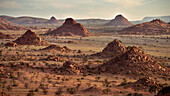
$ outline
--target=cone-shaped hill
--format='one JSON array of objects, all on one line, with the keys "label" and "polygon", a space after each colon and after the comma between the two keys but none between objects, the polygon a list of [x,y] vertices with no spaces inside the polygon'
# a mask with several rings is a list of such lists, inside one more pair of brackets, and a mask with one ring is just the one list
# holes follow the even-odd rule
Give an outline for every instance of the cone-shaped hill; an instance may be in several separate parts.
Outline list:
[{"label": "cone-shaped hill", "polygon": [[108,73],[123,75],[126,75],[134,77],[139,76],[151,76],[168,75],[169,73],[169,69],[165,67],[162,67],[155,61],[150,57],[144,54],[141,50],[136,47],[131,47],[130,49],[123,54],[118,56],[103,64],[97,67],[97,69],[95,71],[99,72]]},{"label": "cone-shaped hill", "polygon": [[30,31],[32,30],[27,30],[23,35],[16,40],[12,42],[18,43],[16,44],[21,45],[31,45],[42,46],[46,46],[50,44],[48,42],[43,40],[37,33]]},{"label": "cone-shaped hill", "polygon": [[23,30],[27,28],[18,26],[16,25],[18,24],[15,24],[1,17],[0,18],[0,29],[3,30]]},{"label": "cone-shaped hill", "polygon": [[117,56],[126,52],[126,48],[119,40],[115,39],[115,40],[109,43],[102,51],[103,52],[95,53],[97,54],[93,54],[90,56],[95,56],[99,58],[113,58]]},{"label": "cone-shaped hill", "polygon": [[0,34],[0,39],[13,39],[13,37],[11,35],[2,33],[1,31]]},{"label": "cone-shaped hill", "polygon": [[110,26],[121,27],[125,26],[123,27],[128,26],[132,26],[133,24],[129,22],[126,18],[121,15],[117,15],[114,20],[113,18],[112,20],[105,24],[103,25],[106,26]]},{"label": "cone-shaped hill", "polygon": [[124,29],[119,32],[119,33],[124,34],[148,34],[152,35],[157,34],[170,34],[170,25],[159,19],[157,19],[153,20],[153,21],[140,24],[135,25]]},{"label": "cone-shaped hill", "polygon": [[77,24],[75,20],[71,18],[67,18],[64,23],[63,25],[56,29],[51,31],[49,31],[44,35],[50,35],[65,36],[72,36],[76,35],[83,36],[88,36],[93,34],[89,32],[88,31],[84,26],[79,23],[78,22]]},{"label": "cone-shaped hill", "polygon": [[57,20],[53,15],[51,18],[51,19],[46,22],[48,24],[61,24],[61,22]]}]

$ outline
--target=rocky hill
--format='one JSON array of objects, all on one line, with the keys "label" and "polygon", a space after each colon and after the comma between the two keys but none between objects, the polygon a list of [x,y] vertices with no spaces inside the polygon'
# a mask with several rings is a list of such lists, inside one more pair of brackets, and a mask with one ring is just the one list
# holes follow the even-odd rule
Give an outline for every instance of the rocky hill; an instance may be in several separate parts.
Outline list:
[{"label": "rocky hill", "polygon": [[67,18],[64,23],[63,25],[56,29],[51,31],[49,31],[44,35],[50,35],[65,36],[72,36],[76,35],[83,36],[88,36],[93,34],[89,32],[88,31],[84,26],[79,23],[78,22],[77,24],[75,20],[71,18]]},{"label": "rocky hill", "polygon": [[129,22],[126,18],[121,15],[118,15],[114,18],[116,19],[113,19],[107,23],[103,25],[106,26],[112,26],[119,27],[132,26],[133,24]]},{"label": "rocky hill", "polygon": [[148,34],[152,35],[157,34],[170,34],[170,25],[159,19],[157,19],[153,20],[153,21],[140,24],[135,25],[124,29],[119,32],[122,34]]},{"label": "rocky hill", "polygon": [[19,26],[18,25],[11,22],[1,17],[0,18],[0,29],[3,30],[23,30],[27,28]]},{"label": "rocky hill", "polygon": [[27,30],[23,35],[14,41],[12,41],[19,45],[33,45],[42,46],[46,46],[50,44],[48,42],[43,40],[37,33],[30,31],[32,30]]},{"label": "rocky hill", "polygon": [[39,50],[55,50],[57,51],[68,52],[72,50],[66,47],[67,46],[61,47],[57,45],[51,44],[51,45],[45,48]]},{"label": "rocky hill", "polygon": [[10,34],[5,34],[1,32],[0,33],[0,39],[13,39],[13,36],[9,35]]},{"label": "rocky hill", "polygon": [[117,56],[126,52],[126,48],[119,40],[115,39],[115,40],[109,43],[102,51],[102,52],[97,53],[95,54],[90,55],[93,56],[100,58],[112,58]]},{"label": "rocky hill", "polygon": [[168,76],[168,75],[170,71],[168,68],[164,67],[161,66],[158,62],[154,60],[149,56],[148,56],[141,51],[141,50],[136,47],[131,47],[130,49],[123,54],[116,57],[105,63],[101,65],[96,68],[95,69],[96,72],[103,73],[109,73],[114,74],[125,75],[133,77],[148,76]]},{"label": "rocky hill", "polygon": [[61,22],[57,20],[53,15],[51,18],[51,19],[46,22],[48,24],[61,24]]},{"label": "rocky hill", "polygon": [[87,70],[83,67],[80,66],[76,63],[70,61],[66,61],[63,65],[62,67],[55,71],[57,71],[57,74],[68,75],[79,75],[83,73],[87,73]]}]

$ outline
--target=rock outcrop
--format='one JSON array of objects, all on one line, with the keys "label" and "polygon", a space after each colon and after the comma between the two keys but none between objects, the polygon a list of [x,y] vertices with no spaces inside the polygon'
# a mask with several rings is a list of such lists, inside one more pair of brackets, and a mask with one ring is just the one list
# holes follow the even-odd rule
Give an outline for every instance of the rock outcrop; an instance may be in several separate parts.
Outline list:
[{"label": "rock outcrop", "polygon": [[93,86],[88,88],[82,91],[85,92],[90,93],[94,93],[98,94],[102,93],[102,89],[101,88],[96,86]]},{"label": "rock outcrop", "polygon": [[149,77],[145,77],[140,79],[139,79],[135,82],[129,82],[125,83],[125,82],[120,84],[119,86],[125,86],[131,88],[135,90],[140,90],[138,89],[145,91],[143,90],[148,90],[149,92],[149,88],[151,92],[152,91],[151,88],[153,87],[157,89],[155,90],[160,90],[163,86],[164,85],[160,84],[157,82],[153,80]]},{"label": "rock outcrop", "polygon": [[46,58],[40,60],[53,61],[61,62],[67,59],[60,57],[51,55]]},{"label": "rock outcrop", "polygon": [[159,19],[157,19],[153,20],[153,21],[140,24],[135,25],[124,29],[119,32],[121,34],[140,34],[138,35],[143,34],[153,35],[166,34],[170,34],[170,25]]},{"label": "rock outcrop", "polygon": [[13,47],[17,46],[17,43],[13,42],[8,42],[10,43],[6,43],[5,46]]},{"label": "rock outcrop", "polygon": [[61,24],[61,22],[57,20],[53,15],[51,18],[51,19],[46,22],[48,24]]},{"label": "rock outcrop", "polygon": [[21,27],[16,24],[13,23],[1,17],[0,18],[0,29],[3,30],[22,30],[27,29],[25,27]]},{"label": "rock outcrop", "polygon": [[96,68],[95,68],[97,72],[110,73],[114,74],[125,75],[133,77],[144,76],[159,76],[168,75],[170,70],[168,68],[164,67],[162,67],[159,63],[154,60],[149,56],[148,56],[141,51],[141,50],[136,47],[131,47],[130,49],[123,54],[116,57],[101,65]]},{"label": "rock outcrop", "polygon": [[105,24],[103,25],[106,26],[110,26],[121,27],[132,26],[133,24],[129,22],[126,18],[121,15],[117,15],[114,20],[113,18],[112,20]]},{"label": "rock outcrop", "polygon": [[52,44],[47,47],[39,50],[54,50],[64,52],[70,52],[72,50],[70,49],[69,48],[65,46],[61,47],[57,45]]},{"label": "rock outcrop", "polygon": [[49,43],[41,38],[37,33],[30,31],[32,30],[27,30],[23,35],[14,41],[12,41],[19,45],[32,45],[41,46],[45,46],[49,45]]},{"label": "rock outcrop", "polygon": [[79,75],[85,73],[87,73],[87,71],[84,67],[80,66],[76,63],[70,61],[66,61],[63,65],[62,67],[57,70],[57,74],[68,75]]},{"label": "rock outcrop", "polygon": [[88,36],[93,34],[89,32],[88,31],[84,26],[79,23],[78,22],[77,24],[75,20],[71,18],[67,18],[64,23],[63,25],[56,29],[51,31],[49,31],[44,35],[50,35],[65,36],[72,36],[76,35],[83,36]]},{"label": "rock outcrop", "polygon": [[122,42],[116,39],[115,40],[109,43],[102,51],[103,52],[95,53],[97,54],[93,54],[90,56],[95,56],[99,58],[113,58],[126,52],[127,51],[125,46],[121,43]]},{"label": "rock outcrop", "polygon": [[166,87],[165,87],[160,90],[157,95],[158,96],[170,96],[170,86]]},{"label": "rock outcrop", "polygon": [[5,34],[1,32],[0,33],[0,39],[13,39],[13,36],[9,35],[10,34]]}]

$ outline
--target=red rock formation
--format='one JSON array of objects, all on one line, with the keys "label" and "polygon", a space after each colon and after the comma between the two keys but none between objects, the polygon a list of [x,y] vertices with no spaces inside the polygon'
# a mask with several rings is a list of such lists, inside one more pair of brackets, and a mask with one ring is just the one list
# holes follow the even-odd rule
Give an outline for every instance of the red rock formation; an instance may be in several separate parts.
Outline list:
[{"label": "red rock formation", "polygon": [[135,82],[123,83],[118,86],[124,86],[129,85],[126,87],[129,87],[135,90],[137,89],[144,90],[148,90],[153,86],[157,87],[155,88],[158,89],[159,89],[163,86],[157,82],[156,82],[149,77],[145,77],[143,78],[142,78],[138,80]]},{"label": "red rock formation", "polygon": [[67,46],[61,47],[57,45],[51,44],[51,45],[43,49],[39,49],[42,50],[55,50],[57,51],[68,52],[72,50],[66,47]]},{"label": "red rock formation", "polygon": [[140,24],[135,25],[124,29],[119,32],[121,34],[145,34],[154,35],[158,34],[156,35],[161,34],[170,34],[170,25],[159,19],[157,19],[153,20],[153,21]]},{"label": "red rock formation", "polygon": [[64,23],[63,25],[56,29],[48,32],[47,31],[46,35],[51,35],[66,36],[72,36],[76,35],[83,36],[88,36],[93,34],[89,32],[88,31],[84,26],[83,27],[80,23],[76,23],[76,21],[75,20],[71,18],[67,18]]},{"label": "red rock formation", "polygon": [[23,27],[18,26],[15,24],[1,17],[0,18],[0,29],[3,30],[23,30],[27,28]]},{"label": "red rock formation", "polygon": [[48,24],[61,24],[61,22],[57,20],[53,15],[51,18],[51,19],[46,22]]},{"label": "red rock formation", "polygon": [[119,40],[115,39],[115,40],[109,43],[102,51],[102,52],[97,53],[95,54],[90,55],[92,56],[96,56],[100,58],[113,58],[117,56],[126,52],[126,48]]},{"label": "red rock formation", "polygon": [[42,40],[42,39],[39,35],[34,32],[30,31],[32,30],[27,30],[23,35],[16,40],[12,42],[18,43],[16,44],[21,45],[33,45],[42,46],[46,46],[50,44],[46,41]]},{"label": "red rock formation", "polygon": [[136,47],[131,47],[130,49],[123,54],[118,56],[103,64],[99,66],[98,67],[98,71],[100,72],[116,74],[122,75],[126,75],[134,77],[143,76],[153,76],[169,74],[169,69],[165,67],[163,67],[150,57],[144,54],[141,50]]},{"label": "red rock formation", "polygon": [[74,74],[78,75],[84,73],[88,72],[87,71],[86,69],[80,66],[78,66],[78,64],[70,61],[66,61],[61,68],[60,67],[57,71],[58,74],[69,75],[74,75]]},{"label": "red rock formation", "polygon": [[0,39],[13,39],[13,37],[11,35],[2,33],[1,31],[0,34]]},{"label": "red rock formation", "polygon": [[114,18],[116,19],[113,19],[104,25],[105,26],[112,26],[119,27],[128,26],[132,26],[133,24],[129,22],[126,18],[121,15],[118,15]]}]

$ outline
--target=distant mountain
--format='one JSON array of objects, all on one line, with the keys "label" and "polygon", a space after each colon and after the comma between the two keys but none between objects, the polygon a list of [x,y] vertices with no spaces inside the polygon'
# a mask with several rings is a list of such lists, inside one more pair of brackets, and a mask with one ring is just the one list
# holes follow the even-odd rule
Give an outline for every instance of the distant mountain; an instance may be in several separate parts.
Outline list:
[{"label": "distant mountain", "polygon": [[[48,19],[43,18],[31,17],[27,16],[15,17],[3,15],[0,16],[1,17],[7,20],[17,24],[23,24],[21,25],[26,24],[30,25],[37,24],[48,24],[44,22],[51,22],[51,20],[51,19],[54,20],[54,18],[51,18],[50,20]],[[111,20],[99,19],[76,19],[74,20],[78,23],[80,23],[84,25],[103,25],[109,22]],[[158,17],[145,17],[141,20],[133,21],[128,21],[133,24],[138,24],[151,21],[154,19],[160,19],[167,23],[170,22],[170,16],[162,16]],[[64,23],[65,20],[63,19],[58,19],[59,22]]]},{"label": "distant mountain", "polygon": [[142,22],[148,22],[153,20],[154,19],[160,19],[165,22],[170,22],[170,16],[161,16],[159,17],[144,17],[142,20]]},{"label": "distant mountain", "polygon": [[51,24],[60,24],[61,22],[57,20],[53,15],[51,18],[51,19],[44,23]]},{"label": "distant mountain", "polygon": [[19,26],[18,25],[11,22],[1,17],[0,18],[0,29],[3,30],[23,30],[27,28]]},{"label": "distant mountain", "polygon": [[112,20],[105,24],[103,25],[106,26],[110,26],[121,27],[124,26],[122,27],[127,26],[132,26],[133,24],[128,21],[125,17],[121,15],[117,15],[114,20],[113,18]]},{"label": "distant mountain", "polygon": [[47,19],[41,18],[31,17],[27,16],[17,17],[7,16],[4,15],[0,16],[1,17],[14,23],[19,24],[36,24],[46,22],[49,20]]}]

